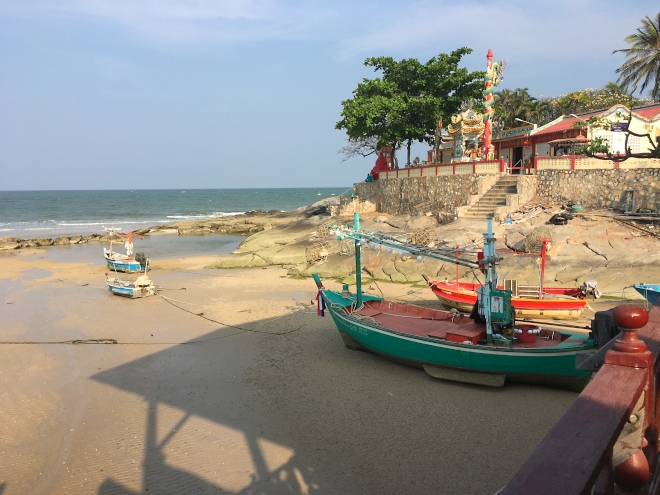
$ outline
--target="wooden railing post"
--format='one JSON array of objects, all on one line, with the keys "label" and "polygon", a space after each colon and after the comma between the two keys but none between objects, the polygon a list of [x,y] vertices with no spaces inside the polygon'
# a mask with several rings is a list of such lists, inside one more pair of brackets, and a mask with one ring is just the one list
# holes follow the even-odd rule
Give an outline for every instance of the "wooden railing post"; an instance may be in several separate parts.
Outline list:
[{"label": "wooden railing post", "polygon": [[614,470],[614,482],[623,488],[635,490],[646,486],[650,478],[650,468],[649,463],[642,449],[649,444],[644,434],[654,418],[655,389],[654,382],[654,356],[648,349],[646,344],[638,338],[638,330],[648,324],[649,314],[642,306],[630,304],[616,306],[612,312],[612,319],[617,326],[622,329],[622,337],[617,339],[605,357],[605,364],[629,367],[647,369],[647,381],[643,392],[637,404],[635,404],[629,418],[613,448],[612,463]]}]

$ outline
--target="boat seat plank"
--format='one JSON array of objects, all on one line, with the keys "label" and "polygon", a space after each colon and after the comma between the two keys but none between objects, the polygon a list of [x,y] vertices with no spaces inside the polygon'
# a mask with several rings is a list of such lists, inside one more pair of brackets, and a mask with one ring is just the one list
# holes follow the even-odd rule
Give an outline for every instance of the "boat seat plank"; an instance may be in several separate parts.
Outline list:
[{"label": "boat seat plank", "polygon": [[356,313],[363,316],[374,317],[383,313],[379,310],[374,308],[366,307],[365,308],[358,311],[356,311]]},{"label": "boat seat plank", "polygon": [[446,338],[447,330],[445,329],[441,329],[443,330],[438,330],[428,333],[427,336],[430,337],[445,340]]},{"label": "boat seat plank", "polygon": [[458,342],[471,341],[474,345],[479,341],[486,340],[486,331],[484,326],[472,322],[457,326],[449,331],[447,333],[446,340],[454,342]]},{"label": "boat seat plank", "polygon": [[449,328],[456,327],[451,321],[441,320],[433,320],[421,318],[409,318],[385,314],[381,314],[374,317],[383,327],[400,332],[412,335],[423,336],[427,336],[431,333],[439,331],[445,331]]}]

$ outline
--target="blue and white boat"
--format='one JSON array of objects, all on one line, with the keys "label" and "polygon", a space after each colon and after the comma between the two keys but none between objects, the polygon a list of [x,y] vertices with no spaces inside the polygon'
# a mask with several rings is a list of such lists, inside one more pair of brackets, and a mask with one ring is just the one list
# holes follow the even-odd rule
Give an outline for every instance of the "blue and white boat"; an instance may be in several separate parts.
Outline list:
[{"label": "blue and white boat", "polygon": [[132,238],[134,234],[130,232],[127,234],[118,233],[114,228],[110,229],[104,228],[106,231],[126,238],[125,246],[126,250],[126,254],[119,253],[112,250],[112,239],[109,249],[103,249],[108,268],[116,272],[132,273],[145,272],[149,269],[149,259],[142,253],[138,253],[133,257],[133,247]]},{"label": "blue and white boat", "polygon": [[129,256],[109,250],[104,247],[104,256],[105,256],[108,268],[116,272],[131,273],[145,272],[149,270],[149,258],[145,257],[142,253],[139,253],[134,257]]},{"label": "blue and white boat", "polygon": [[124,297],[133,298],[138,298],[151,296],[157,294],[157,288],[149,278],[147,275],[141,275],[134,281],[120,280],[117,274],[113,279],[106,274],[106,282],[109,290],[112,294]]},{"label": "blue and white boat", "polygon": [[633,287],[653,305],[655,305],[660,297],[660,284],[635,284]]}]

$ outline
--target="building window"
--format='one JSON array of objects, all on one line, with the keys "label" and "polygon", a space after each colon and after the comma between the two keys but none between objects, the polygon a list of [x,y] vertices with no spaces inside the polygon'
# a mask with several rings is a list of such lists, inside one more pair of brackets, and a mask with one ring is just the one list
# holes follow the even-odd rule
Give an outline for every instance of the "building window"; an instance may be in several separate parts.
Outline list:
[{"label": "building window", "polygon": [[550,156],[550,145],[547,143],[539,143],[541,144],[536,144],[536,155],[539,156]]}]

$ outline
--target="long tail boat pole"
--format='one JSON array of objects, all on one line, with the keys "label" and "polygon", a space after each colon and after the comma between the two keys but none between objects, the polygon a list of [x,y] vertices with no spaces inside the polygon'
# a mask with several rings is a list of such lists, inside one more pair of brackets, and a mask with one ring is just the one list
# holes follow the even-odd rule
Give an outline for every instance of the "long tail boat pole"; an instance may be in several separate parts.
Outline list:
[{"label": "long tail boat pole", "polygon": [[[337,232],[338,239],[348,239],[363,240],[363,245],[367,243],[382,246],[392,251],[398,251],[407,253],[416,256],[420,256],[427,257],[450,263],[457,263],[458,265],[473,269],[482,267],[476,260],[463,258],[455,258],[455,248],[433,248],[411,244],[383,234],[365,231],[355,231],[354,228],[349,228],[342,226],[330,227]],[[460,250],[458,252],[476,256],[476,251]]]},{"label": "long tail boat pole", "polygon": [[[354,243],[355,241],[355,249],[356,271],[356,300],[357,308],[362,308],[361,271],[360,248],[362,240],[356,237]],[[354,231],[360,231],[359,218],[359,214],[356,210],[354,213]]]},{"label": "long tail boat pole", "polygon": [[542,243],[541,260],[541,266],[540,287],[539,298],[543,300],[544,280],[545,268],[547,249],[547,244],[552,240],[547,238],[540,239]]},{"label": "long tail boat pole", "polygon": [[493,338],[493,329],[491,319],[491,290],[496,289],[497,280],[496,265],[497,261],[495,247],[495,239],[492,230],[492,217],[487,217],[487,232],[483,234],[484,240],[484,250],[483,257],[485,281],[483,285],[478,290],[479,295],[478,300],[480,312],[486,319],[487,342],[492,344]]},{"label": "long tail boat pole", "polygon": [[[460,258],[454,259],[454,248],[446,249],[425,247],[401,241],[385,234],[361,231],[359,223],[359,215],[357,210],[354,214],[354,224],[352,229],[346,226],[329,227],[337,232],[337,239],[354,239],[355,245],[356,271],[356,303],[358,307],[362,306],[361,272],[360,259],[360,247],[368,241],[373,248],[377,244],[387,247],[390,252],[397,250],[396,255],[402,256],[404,252],[418,256],[416,260],[421,261],[423,256],[472,268],[478,268],[483,269],[485,276],[485,283],[478,289],[479,313],[486,319],[487,337],[488,342],[493,342],[493,329],[491,321],[491,291],[496,290],[497,278],[496,265],[499,260],[496,254],[494,234],[492,230],[492,217],[488,217],[487,232],[483,234],[484,242],[483,259],[477,261]],[[502,308],[498,308],[498,312],[502,313]]]}]

